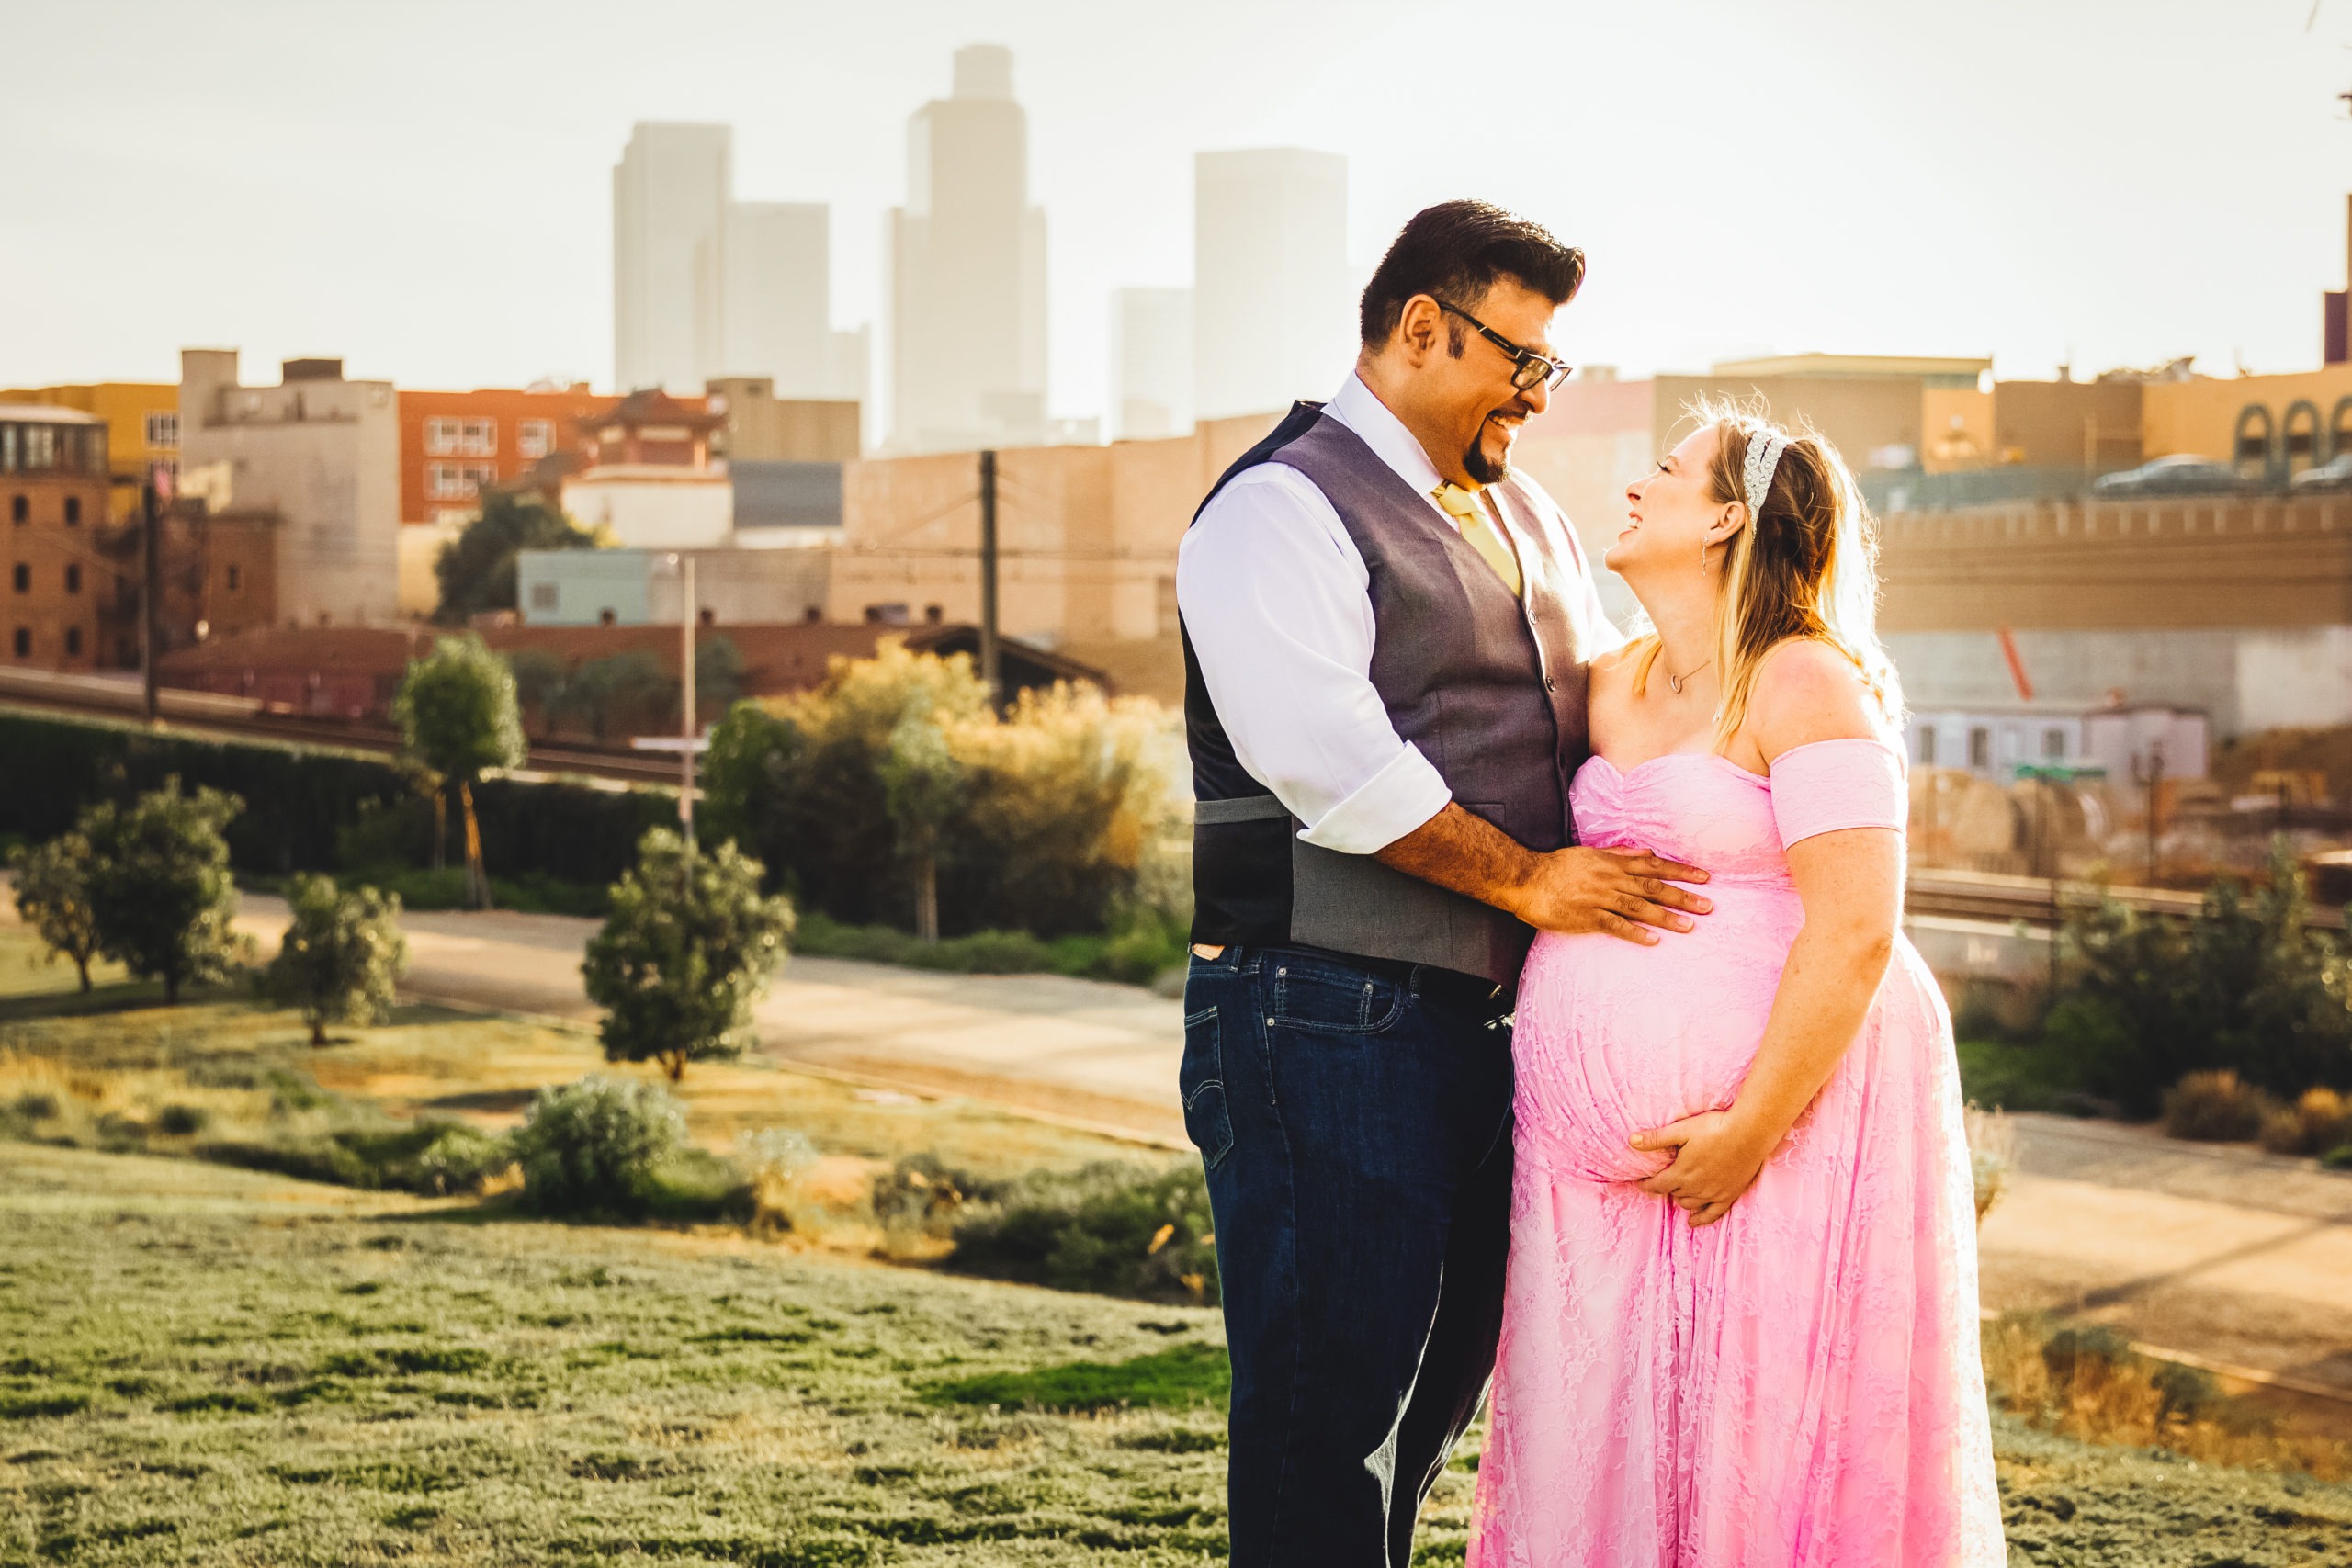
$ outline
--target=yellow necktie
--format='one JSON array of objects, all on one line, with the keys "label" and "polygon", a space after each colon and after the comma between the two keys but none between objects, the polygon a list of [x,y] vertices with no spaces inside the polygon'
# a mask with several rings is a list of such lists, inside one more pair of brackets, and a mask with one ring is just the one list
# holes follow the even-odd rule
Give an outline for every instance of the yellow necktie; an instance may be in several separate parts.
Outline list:
[{"label": "yellow necktie", "polygon": [[1464,541],[1472,546],[1508,587],[1515,599],[1522,592],[1522,577],[1513,548],[1494,525],[1477,493],[1445,480],[1430,493],[1439,505],[1456,519]]}]

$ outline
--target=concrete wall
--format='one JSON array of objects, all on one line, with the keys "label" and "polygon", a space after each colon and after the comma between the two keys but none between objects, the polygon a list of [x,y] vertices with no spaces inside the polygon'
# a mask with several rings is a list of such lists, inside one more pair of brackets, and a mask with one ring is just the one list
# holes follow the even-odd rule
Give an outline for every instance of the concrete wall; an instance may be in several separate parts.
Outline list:
[{"label": "concrete wall", "polygon": [[[2211,627],[2016,630],[2011,633],[2039,703],[2093,709],[2120,692],[2127,701],[2199,709],[2208,714],[2217,740],[2281,727],[2325,727],[2352,723],[2352,626],[2292,628]],[[1906,700],[1913,712],[1995,709],[2016,704],[2018,696],[1994,631],[1891,632],[1884,638],[1904,681]]]},{"label": "concrete wall", "polygon": [[398,412],[390,382],[317,378],[256,388],[240,384],[235,350],[184,350],[180,400],[182,471],[226,464],[230,495],[215,510],[273,510],[278,513],[277,611],[282,619],[303,624],[384,621],[399,615],[400,442]]}]

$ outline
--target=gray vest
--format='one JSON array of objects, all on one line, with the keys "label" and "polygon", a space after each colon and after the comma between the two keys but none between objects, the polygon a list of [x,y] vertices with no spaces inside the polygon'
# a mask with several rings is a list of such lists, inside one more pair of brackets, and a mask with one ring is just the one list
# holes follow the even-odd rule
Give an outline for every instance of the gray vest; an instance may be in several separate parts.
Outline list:
[{"label": "gray vest", "polygon": [[[1460,804],[1532,851],[1552,851],[1574,840],[1567,807],[1569,781],[1587,757],[1586,666],[1595,628],[1577,625],[1585,598],[1585,558],[1564,516],[1516,480],[1490,488],[1513,538],[1526,587],[1523,604],[1452,525],[1343,423],[1326,416],[1265,456],[1306,475],[1332,503],[1365,563],[1376,633],[1370,676],[1399,735],[1428,757]],[[1437,965],[1507,984],[1515,981],[1533,933],[1514,917],[1360,856],[1307,845],[1272,796],[1200,791],[1195,885],[1221,890],[1288,873],[1288,941],[1350,954]],[[1192,723],[1196,778],[1233,778],[1233,770],[1211,765],[1223,730],[1210,713]],[[1263,864],[1270,839],[1218,833],[1270,815],[1285,818],[1288,866]],[[1195,930],[1199,940],[1248,940],[1247,934]],[[1253,839],[1257,867],[1232,860]]]}]

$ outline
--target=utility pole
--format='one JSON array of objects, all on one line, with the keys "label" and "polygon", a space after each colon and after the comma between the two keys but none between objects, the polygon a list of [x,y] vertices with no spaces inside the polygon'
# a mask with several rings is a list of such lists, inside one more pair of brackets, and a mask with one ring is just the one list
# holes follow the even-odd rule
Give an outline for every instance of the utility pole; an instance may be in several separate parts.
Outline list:
[{"label": "utility pole", "polygon": [[2146,883],[2153,887],[2158,883],[2159,860],[2159,828],[2158,812],[2161,783],[2165,774],[2164,741],[2158,738],[2132,760],[2134,778],[2143,787],[2146,839]]},{"label": "utility pole", "polygon": [[987,448],[979,453],[980,559],[980,595],[979,671],[992,705],[1001,708],[1003,703],[999,643],[999,558],[997,490],[998,452]]},{"label": "utility pole", "polygon": [[141,639],[142,679],[142,713],[149,727],[159,725],[159,681],[158,661],[162,649],[160,629],[161,553],[159,541],[160,512],[157,472],[152,468],[141,487],[142,584],[141,608]]},{"label": "utility pole", "polygon": [[688,855],[695,854],[696,847],[694,810],[695,779],[696,709],[696,621],[695,563],[693,556],[681,551],[682,595],[682,780],[679,805],[682,836]]}]

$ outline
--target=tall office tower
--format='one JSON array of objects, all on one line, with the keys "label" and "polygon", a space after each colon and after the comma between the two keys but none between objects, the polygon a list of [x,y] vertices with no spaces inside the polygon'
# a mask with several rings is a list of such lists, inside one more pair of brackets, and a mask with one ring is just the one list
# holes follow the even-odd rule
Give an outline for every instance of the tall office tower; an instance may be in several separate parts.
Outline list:
[{"label": "tall office tower", "polygon": [[726,362],[717,369],[727,375],[768,377],[778,399],[819,399],[830,397],[829,245],[828,209],[822,204],[737,202],[726,209]]},{"label": "tall office tower", "polygon": [[1046,378],[1046,228],[1044,212],[1027,200],[1025,115],[1012,96],[1011,51],[1000,46],[975,45],[956,51],[952,96],[926,104],[910,118],[908,201],[889,218],[893,416],[890,445],[901,451],[946,450],[967,446],[1034,442],[1044,436]]},{"label": "tall office tower", "polygon": [[639,123],[614,172],[615,370],[619,391],[659,386],[676,393],[699,394],[707,378],[725,372],[725,228],[730,186],[731,131],[726,125]]},{"label": "tall office tower", "polygon": [[1354,361],[1356,301],[1346,257],[1347,173],[1344,156],[1289,148],[1198,153],[1195,160],[1194,412],[1202,420],[1283,410],[1295,398],[1327,398]]},{"label": "tall office tower", "polygon": [[1189,289],[1129,288],[1114,291],[1112,301],[1110,389],[1110,409],[1119,438],[1133,439],[1182,434],[1193,426],[1193,295]]}]

